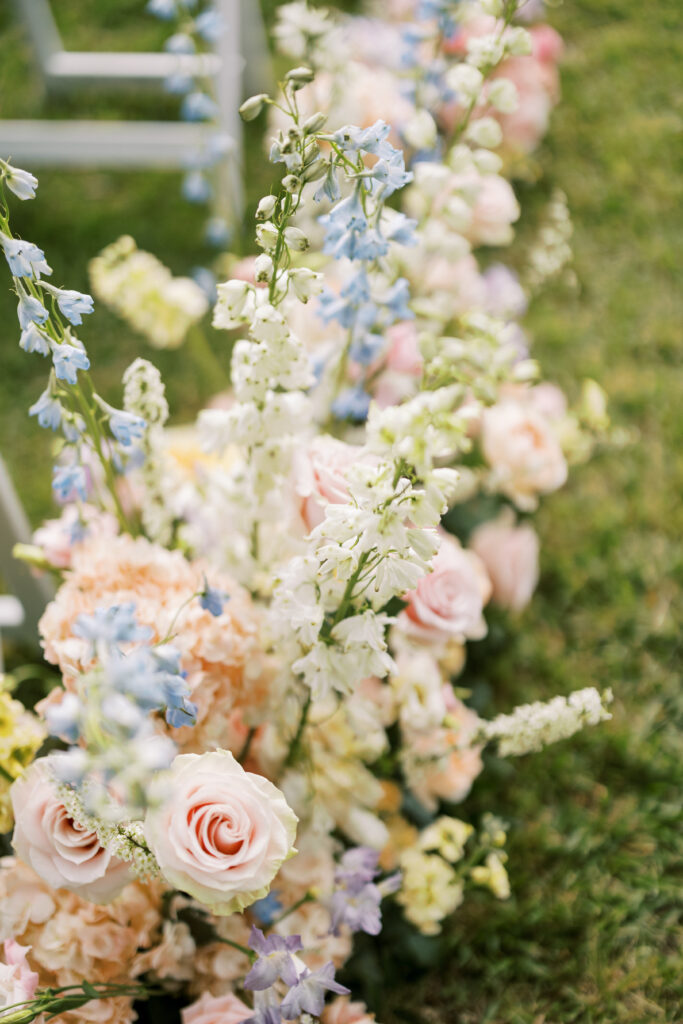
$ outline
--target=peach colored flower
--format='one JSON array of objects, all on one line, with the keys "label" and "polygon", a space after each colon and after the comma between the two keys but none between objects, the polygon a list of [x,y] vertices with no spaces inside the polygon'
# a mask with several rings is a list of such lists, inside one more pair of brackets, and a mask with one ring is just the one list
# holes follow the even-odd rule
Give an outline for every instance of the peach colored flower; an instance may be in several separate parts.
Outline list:
[{"label": "peach colored flower", "polygon": [[55,888],[67,888],[95,902],[107,902],[116,897],[132,877],[127,865],[113,856],[101,846],[95,833],[77,824],[72,820],[58,796],[54,782],[44,758],[32,763],[25,774],[12,784],[11,793],[15,823],[13,845],[19,857]]},{"label": "peach colored flower", "polygon": [[251,1009],[231,992],[221,996],[213,996],[205,992],[197,1001],[182,1009],[181,1016],[183,1024],[240,1024],[253,1014]]},{"label": "peach colored flower", "polygon": [[537,495],[553,491],[563,485],[567,477],[567,464],[560,445],[546,419],[519,402],[504,400],[484,411],[482,423],[482,444],[485,457],[492,468],[491,483],[523,509],[534,509],[537,504]]},{"label": "peach colored flower", "polygon": [[45,557],[50,564],[57,568],[64,569],[70,566],[74,546],[80,543],[87,537],[97,536],[103,538],[116,536],[119,528],[117,521],[114,517],[90,505],[84,504],[79,507],[70,504],[64,508],[59,518],[46,520],[33,534],[33,543],[42,548]]},{"label": "peach colored flower", "polygon": [[[39,623],[46,659],[60,667],[67,689],[73,686],[74,675],[90,666],[88,644],[73,636],[73,626],[79,614],[130,601],[135,603],[137,620],[153,629],[152,642],[160,642],[172,628],[172,641],[182,654],[182,666],[198,710],[198,725],[174,731],[174,737],[185,750],[201,750],[216,744],[228,744],[224,734],[230,732],[229,719],[235,706],[246,716],[256,715],[264,706],[271,678],[271,666],[261,650],[259,616],[246,591],[224,574],[208,572],[210,584],[230,595],[220,616],[214,617],[190,596],[202,589],[205,565],[187,561],[179,551],[169,551],[142,538],[123,535],[105,540],[89,537],[74,550],[71,570]],[[187,606],[177,614],[186,601]]]},{"label": "peach colored flower", "polygon": [[[79,984],[84,977],[93,982],[129,982],[138,949],[149,947],[156,939],[160,925],[161,886],[155,882],[144,885],[136,882],[126,887],[116,901],[105,906],[98,906],[65,889],[53,889],[29,867],[16,858],[0,859],[0,940],[13,937],[23,945],[31,946],[31,963],[38,974],[41,987]],[[60,1024],[82,1024],[85,1020],[105,1024],[129,1024],[135,1017],[130,998],[94,1001],[75,1011],[59,1015]]]},{"label": "peach colored flower", "polygon": [[442,642],[452,638],[460,640],[482,638],[486,633],[486,625],[483,615],[483,607],[490,597],[491,585],[482,562],[474,552],[465,550],[452,538],[444,536],[433,563],[433,570],[420,580],[416,589],[405,596],[409,606],[399,615],[399,624],[404,631],[420,640]]},{"label": "peach colored flower", "polygon": [[538,582],[539,570],[539,544],[538,537],[533,527],[527,524],[515,525],[514,516],[508,508],[496,519],[482,524],[473,533],[470,539],[470,546],[484,562],[493,586],[493,599],[498,603],[515,611],[520,611],[528,604]]},{"label": "peach colored flower", "polygon": [[403,321],[391,326],[386,333],[389,346],[386,358],[387,367],[393,371],[414,376],[420,376],[422,372],[423,360],[419,347],[417,330],[414,321]]},{"label": "peach colored flower", "polygon": [[211,907],[214,913],[224,915],[238,911],[266,895],[273,879],[284,860],[292,855],[297,819],[280,791],[264,777],[245,772],[229,751],[212,751],[202,755],[190,754],[176,756],[169,773],[169,791],[164,803],[148,811],[144,825],[146,839],[159,864],[163,876],[170,884]]},{"label": "peach colored flower", "polygon": [[409,786],[421,802],[430,809],[435,809],[438,800],[456,803],[464,799],[470,791],[472,783],[483,768],[480,748],[471,745],[479,723],[478,716],[455,697],[451,686],[447,683],[444,687],[444,697],[448,714],[446,727],[411,735],[404,729],[404,735],[408,757],[405,762]]},{"label": "peach colored flower", "polygon": [[360,1002],[352,1002],[348,996],[339,996],[326,1006],[321,1017],[322,1024],[372,1024],[375,1020],[375,1014],[368,1011],[364,1003]]}]

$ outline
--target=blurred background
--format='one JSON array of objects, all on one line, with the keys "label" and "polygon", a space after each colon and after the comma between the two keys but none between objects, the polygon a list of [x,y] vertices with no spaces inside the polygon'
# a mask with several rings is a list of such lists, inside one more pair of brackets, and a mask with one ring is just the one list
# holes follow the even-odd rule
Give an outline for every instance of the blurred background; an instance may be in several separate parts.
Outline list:
[{"label": "blurred background", "polygon": [[[464,806],[466,817],[490,809],[510,821],[511,900],[494,906],[487,895],[470,897],[449,933],[439,962],[419,944],[407,951],[402,986],[378,992],[382,1022],[419,1021],[435,1024],[549,1024],[553,1022],[682,1021],[683,972],[681,795],[683,788],[680,605],[683,559],[683,442],[682,301],[680,248],[683,168],[681,138],[681,11],[678,0],[570,0],[547,8],[546,18],[566,41],[561,100],[536,158],[538,181],[516,183],[524,213],[519,233],[531,232],[554,186],[566,191],[574,223],[574,288],[551,283],[525,317],[546,376],[576,398],[580,379],[591,376],[608,391],[613,422],[623,429],[624,441],[574,471],[566,488],[545,500],[536,522],[542,539],[542,576],[537,596],[519,619],[494,619],[487,639],[471,647],[467,685],[487,686],[498,710],[585,686],[614,687],[613,722],[525,760],[492,762]],[[208,260],[197,209],[180,198],[180,171],[44,168],[36,201],[15,206],[12,226],[45,249],[57,283],[88,292],[87,261],[125,232],[180,275]],[[159,91],[79,89],[59,94],[45,91],[29,38],[11,0],[0,0],[0,119],[176,119],[178,100]],[[43,388],[44,366],[18,349],[15,300],[4,281],[0,290],[0,450],[33,526],[51,512],[49,440],[26,411]],[[100,304],[82,330],[101,395],[117,402],[123,369],[139,354],[152,358],[162,371],[175,421],[186,422],[212,393],[210,374],[190,343],[175,351],[153,351]],[[53,0],[52,9],[68,50],[159,52],[168,27],[146,14],[144,0]],[[268,187],[271,171],[262,158],[262,121],[245,130],[247,249],[254,203]],[[364,948],[355,968],[370,991],[397,966],[383,964],[381,944]],[[265,27],[272,25],[276,0],[261,4]],[[244,245],[237,232],[233,252]]]}]

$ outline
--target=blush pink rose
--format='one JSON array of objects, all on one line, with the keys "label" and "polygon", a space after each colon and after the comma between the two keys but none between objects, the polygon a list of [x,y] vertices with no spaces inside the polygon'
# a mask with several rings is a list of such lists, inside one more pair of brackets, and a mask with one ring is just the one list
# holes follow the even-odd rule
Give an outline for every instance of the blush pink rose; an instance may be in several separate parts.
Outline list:
[{"label": "blush pink rose", "polygon": [[315,438],[305,450],[296,453],[294,463],[295,490],[301,501],[301,514],[307,529],[311,530],[323,521],[325,507],[329,504],[346,504],[349,499],[348,486],[345,475],[352,465],[361,460],[367,460],[367,456],[360,447],[347,444],[329,436],[322,435]]},{"label": "blush pink rose", "polygon": [[435,809],[439,800],[455,803],[463,800],[468,794],[474,780],[482,770],[481,747],[472,744],[479,725],[479,717],[456,697],[450,684],[444,684],[443,696],[447,711],[446,726],[420,733],[403,730],[406,744],[412,755],[408,764],[414,760],[414,768],[408,771],[409,786],[421,802],[430,809]]},{"label": "blush pink rose", "polygon": [[513,514],[507,509],[497,519],[484,523],[475,530],[470,539],[470,546],[483,561],[493,585],[493,598],[497,603],[514,611],[521,611],[529,602],[538,582],[539,570],[539,541],[535,530],[529,524],[515,525]]},{"label": "blush pink rose", "polygon": [[38,974],[29,967],[25,956],[30,950],[30,946],[24,947],[11,938],[4,941],[4,953],[5,963],[0,963],[0,1011],[15,1004],[25,1002],[34,998],[39,979]]},{"label": "blush pink rose", "polygon": [[182,1024],[240,1024],[253,1015],[253,1011],[231,992],[221,996],[213,996],[204,991],[200,999],[181,1010]]},{"label": "blush pink rose", "polygon": [[421,579],[416,589],[405,596],[409,606],[400,614],[399,622],[404,630],[418,639],[428,641],[479,639],[485,636],[487,629],[482,610],[491,593],[491,586],[484,565],[475,553],[462,548],[457,541],[445,535],[434,559],[432,572]]},{"label": "blush pink rose", "polygon": [[546,418],[518,401],[505,400],[485,410],[482,422],[482,444],[485,457],[492,469],[492,484],[509,497],[522,509],[534,509],[537,504],[537,495],[552,492],[563,485],[567,477],[567,464],[559,442]]},{"label": "blush pink rose", "polygon": [[18,857],[51,886],[56,889],[65,888],[77,893],[85,899],[97,903],[107,903],[116,897],[132,878],[129,866],[102,847],[95,833],[73,821],[58,796],[56,787],[44,758],[32,764],[23,776],[12,784],[11,793],[15,824],[12,842]]},{"label": "blush pink rose", "polygon": [[168,794],[164,802],[148,811],[144,825],[145,836],[166,881],[210,907],[214,914],[225,915],[240,911],[268,893],[270,884],[283,862],[293,854],[297,820],[280,790],[262,776],[246,772],[229,751],[219,750],[200,754],[177,755],[169,771]]}]

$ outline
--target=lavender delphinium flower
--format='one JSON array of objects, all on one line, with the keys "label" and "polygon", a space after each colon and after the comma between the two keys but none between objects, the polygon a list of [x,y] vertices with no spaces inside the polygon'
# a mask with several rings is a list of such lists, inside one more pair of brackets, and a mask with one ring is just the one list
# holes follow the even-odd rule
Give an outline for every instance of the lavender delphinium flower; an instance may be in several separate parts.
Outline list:
[{"label": "lavender delphinium flower", "polygon": [[258,991],[270,988],[279,978],[291,987],[298,983],[298,974],[293,955],[304,949],[299,935],[286,936],[272,935],[266,937],[262,931],[253,925],[250,935],[249,947],[257,953],[257,959],[245,978],[244,989]]},{"label": "lavender delphinium flower", "polygon": [[350,990],[335,980],[335,968],[333,962],[331,960],[313,973],[307,968],[299,975],[295,985],[290,990],[285,997],[280,1007],[282,1015],[286,1020],[297,1019],[301,1013],[308,1013],[316,1017],[322,1013],[325,1001],[325,996],[328,991],[342,995],[349,994]]},{"label": "lavender delphinium flower", "polygon": [[210,612],[215,618],[222,614],[225,603],[230,600],[229,595],[217,588],[211,587],[204,576],[204,587],[200,595],[199,601],[202,608]]},{"label": "lavender delphinium flower", "polygon": [[74,345],[52,343],[51,348],[54,368],[56,376],[59,380],[64,380],[74,386],[77,382],[77,370],[88,370],[90,365],[89,359],[84,349]]}]

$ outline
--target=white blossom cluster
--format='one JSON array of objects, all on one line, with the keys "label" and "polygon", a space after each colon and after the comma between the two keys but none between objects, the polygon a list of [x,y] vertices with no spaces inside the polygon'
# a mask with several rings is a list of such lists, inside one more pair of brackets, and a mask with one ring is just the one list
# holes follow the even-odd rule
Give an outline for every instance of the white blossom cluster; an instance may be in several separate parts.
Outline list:
[{"label": "white blossom cluster", "polygon": [[557,696],[548,702],[535,702],[519,706],[510,714],[501,715],[481,726],[481,736],[487,741],[497,741],[499,755],[504,756],[518,756],[535,751],[539,751],[545,746],[571,736],[587,725],[595,725],[602,721],[608,720],[612,717],[607,709],[613,698],[609,689],[601,693],[592,686],[574,692],[567,697]]},{"label": "white blossom cluster", "polygon": [[160,876],[159,868],[154,856],[148,847],[144,835],[143,823],[139,821],[113,823],[88,813],[81,797],[76,791],[66,784],[58,784],[57,792],[70,817],[76,825],[95,833],[101,845],[114,856],[128,863],[136,876],[142,879],[147,879]]},{"label": "white blossom cluster", "polygon": [[526,273],[526,282],[531,289],[538,289],[546,281],[558,275],[572,259],[571,239],[573,228],[566,195],[561,189],[555,187],[547,207],[543,223],[539,231],[538,236],[528,255],[528,267]]},{"label": "white blossom cluster", "polygon": [[124,393],[124,408],[127,412],[143,417],[146,429],[138,443],[144,455],[144,461],[139,471],[143,490],[140,507],[142,520],[147,536],[161,544],[167,545],[172,539],[173,514],[168,502],[169,486],[169,468],[164,458],[163,429],[169,415],[164,386],[158,369],[145,359],[137,358],[126,370],[123,375]]},{"label": "white blossom cluster", "polygon": [[156,348],[176,348],[183,342],[191,326],[201,320],[208,310],[208,301],[204,292],[191,278],[174,276],[154,255],[138,249],[132,236],[123,236],[103,250],[89,265],[91,285],[96,296],[145,337]]}]

